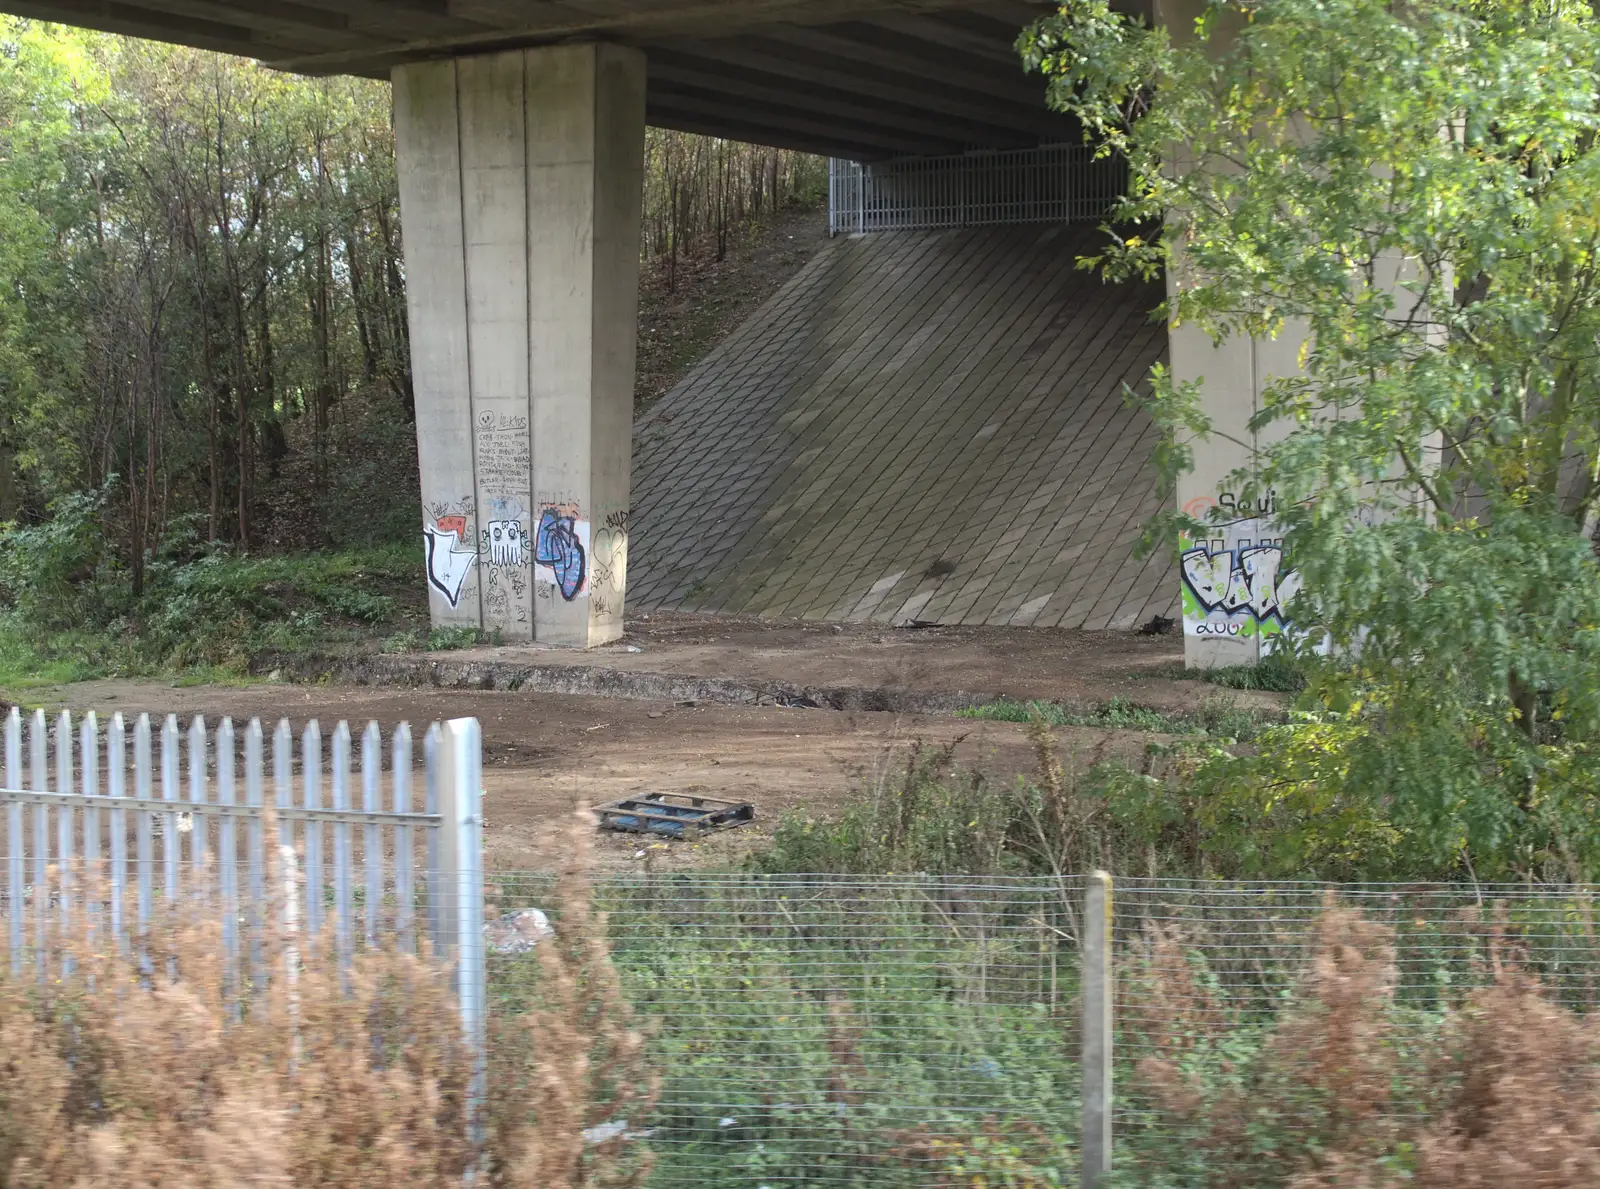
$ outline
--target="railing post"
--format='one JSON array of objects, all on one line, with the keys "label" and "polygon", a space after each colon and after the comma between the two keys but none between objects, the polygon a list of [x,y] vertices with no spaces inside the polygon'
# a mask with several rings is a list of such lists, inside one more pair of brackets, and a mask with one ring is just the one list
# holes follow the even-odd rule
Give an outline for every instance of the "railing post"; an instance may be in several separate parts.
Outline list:
[{"label": "railing post", "polygon": [[828,162],[829,186],[829,238],[835,237],[838,232],[839,211],[838,188],[838,158],[830,157]]},{"label": "railing post", "polygon": [[857,161],[855,171],[857,183],[856,210],[856,232],[861,233],[867,232],[866,217],[866,166]]},{"label": "railing post", "polygon": [[1090,876],[1086,890],[1081,944],[1083,1021],[1082,1026],[1082,1066],[1083,1082],[1081,1168],[1081,1189],[1095,1189],[1111,1168],[1113,1081],[1112,923],[1113,915],[1112,879],[1108,873],[1099,870]]},{"label": "railing post", "polygon": [[[438,917],[440,928],[436,941],[441,958],[454,961],[454,977],[466,1039],[478,1056],[473,1088],[474,1103],[483,1101],[485,1069],[482,1059],[485,1042],[486,986],[481,829],[482,759],[480,722],[472,717],[444,723],[437,752],[438,810],[440,817],[438,870],[429,873],[430,896],[437,887],[445,903]],[[474,1135],[481,1129],[481,1119],[474,1108]]]}]

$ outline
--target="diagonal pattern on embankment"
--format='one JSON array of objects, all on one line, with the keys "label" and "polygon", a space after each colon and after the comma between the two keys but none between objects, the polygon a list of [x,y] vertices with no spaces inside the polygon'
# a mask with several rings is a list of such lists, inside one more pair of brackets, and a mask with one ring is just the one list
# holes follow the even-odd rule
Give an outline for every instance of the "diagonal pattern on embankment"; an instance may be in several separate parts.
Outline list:
[{"label": "diagonal pattern on embankment", "polygon": [[835,241],[642,418],[636,428],[629,606],[822,618],[1130,629],[1157,614],[1176,616],[1178,585],[1168,556],[1134,557],[1142,523],[1160,504],[1148,458],[1156,434],[1148,415],[1123,401],[1124,385],[1138,385],[1165,352],[1166,330],[1149,318],[1161,295],[1159,285],[1108,285],[1075,265],[1103,233],[1081,225],[889,234]]}]

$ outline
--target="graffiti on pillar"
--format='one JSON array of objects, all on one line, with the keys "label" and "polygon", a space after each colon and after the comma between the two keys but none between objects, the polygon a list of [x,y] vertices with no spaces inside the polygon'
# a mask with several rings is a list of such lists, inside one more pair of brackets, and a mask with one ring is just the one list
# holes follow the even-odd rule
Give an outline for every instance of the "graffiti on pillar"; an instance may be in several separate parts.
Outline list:
[{"label": "graffiti on pillar", "polygon": [[441,504],[431,505],[424,529],[426,573],[429,585],[443,597],[452,609],[459,607],[464,586],[477,561],[477,551],[465,546],[471,509],[467,501],[455,505]]},{"label": "graffiti on pillar", "polygon": [[484,588],[483,595],[486,619],[501,626],[511,627],[530,624],[531,608],[527,597],[532,579],[530,571],[532,551],[524,501],[514,496],[501,495],[488,497],[488,513],[491,519],[487,520],[479,534],[479,549]]},{"label": "graffiti on pillar", "polygon": [[555,587],[566,601],[570,602],[588,593],[590,530],[589,522],[579,519],[574,508],[567,506],[547,506],[542,510],[534,544],[538,579]]},{"label": "graffiti on pillar", "polygon": [[593,544],[593,566],[592,583],[596,591],[607,591],[619,596],[625,593],[627,578],[628,540],[628,512],[620,511],[605,515],[604,526],[596,531]]},{"label": "graffiti on pillar", "polygon": [[528,492],[531,476],[531,450],[528,417],[524,415],[499,415],[486,411],[478,415],[476,426],[475,465],[480,489],[488,491]]},{"label": "graffiti on pillar", "polygon": [[481,558],[485,622],[510,629],[529,624],[532,612],[528,596],[531,559],[530,526],[527,514],[531,482],[531,443],[527,413],[508,413],[485,408],[475,416],[474,462],[479,490],[485,507],[477,542]]},{"label": "graffiti on pillar", "polygon": [[1299,573],[1284,567],[1282,539],[1273,535],[1273,524],[1264,517],[1251,517],[1205,527],[1205,539],[1183,542],[1180,558],[1185,633],[1193,637],[1246,639],[1281,634],[1292,626],[1286,607],[1302,586]]},{"label": "graffiti on pillar", "polygon": [[1276,492],[1269,488],[1264,495],[1252,500],[1248,500],[1230,491],[1219,492],[1216,496],[1200,495],[1188,501],[1184,506],[1185,514],[1195,519],[1206,521],[1216,509],[1221,509],[1220,518],[1224,521],[1274,517],[1276,510]]},{"label": "graffiti on pillar", "polygon": [[490,565],[500,567],[520,567],[525,565],[528,551],[528,532],[519,514],[515,517],[493,520],[488,523],[483,532],[483,551],[487,557]]},{"label": "graffiti on pillar", "polygon": [[602,529],[595,535],[593,584],[597,588],[620,593],[626,589],[627,535],[622,530]]}]

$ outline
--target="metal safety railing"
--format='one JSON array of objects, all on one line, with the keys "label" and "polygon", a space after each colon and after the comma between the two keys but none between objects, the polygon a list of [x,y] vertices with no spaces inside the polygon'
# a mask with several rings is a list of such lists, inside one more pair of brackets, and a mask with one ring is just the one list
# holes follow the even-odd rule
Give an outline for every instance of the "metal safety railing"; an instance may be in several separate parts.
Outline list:
[{"label": "metal safety railing", "polygon": [[829,169],[830,231],[831,235],[1101,219],[1124,190],[1126,171],[1120,159],[1096,157],[1093,148],[1080,145],[1049,145],[1030,149],[976,152],[937,158],[899,158],[871,164],[831,158]]}]

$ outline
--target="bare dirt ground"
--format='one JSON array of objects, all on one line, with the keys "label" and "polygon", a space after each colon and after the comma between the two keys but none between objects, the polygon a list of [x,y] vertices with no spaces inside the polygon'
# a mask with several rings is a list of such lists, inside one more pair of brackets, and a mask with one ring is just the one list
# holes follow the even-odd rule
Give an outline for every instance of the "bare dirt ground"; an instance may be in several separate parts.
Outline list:
[{"label": "bare dirt ground", "polygon": [[[692,843],[650,842],[627,836],[602,837],[599,859],[609,869],[645,863],[660,869],[728,866],[762,843],[785,813],[827,813],[905,764],[908,749],[917,741],[936,746],[957,742],[956,762],[1007,783],[1034,767],[1034,758],[1021,726],[944,717],[677,703],[570,695],[286,685],[176,687],[166,681],[108,680],[30,692],[29,704],[111,713],[274,719],[379,722],[387,731],[403,720],[418,726],[444,718],[476,715],[484,726],[488,863],[497,870],[550,869],[559,863],[563,819],[573,809],[648,791],[696,793],[756,804],[757,822]],[[1137,756],[1151,737],[1137,733],[1063,728],[1057,732],[1063,756]]]},{"label": "bare dirt ground", "polygon": [[[912,746],[955,746],[955,763],[1006,784],[1035,771],[1037,762],[1021,725],[930,713],[785,707],[753,692],[765,688],[868,688],[888,692],[887,705],[929,703],[955,693],[1055,700],[1088,708],[1116,698],[1174,713],[1191,712],[1211,697],[1265,710],[1283,704],[1279,695],[1233,693],[1181,678],[1181,637],[985,628],[896,629],[866,624],[837,625],[670,613],[638,618],[621,644],[583,654],[532,647],[444,653],[455,688],[411,684],[296,684],[278,679],[237,686],[190,686],[150,680],[107,680],[27,692],[28,705],[138,714],[303,720],[377,722],[387,731],[407,720],[417,732],[441,719],[476,715],[484,729],[489,862],[498,869],[549,869],[562,858],[554,849],[569,810],[648,792],[686,793],[755,803],[758,821],[695,843],[651,842],[621,835],[603,838],[600,857],[606,866],[713,867],[736,863],[788,813],[827,814],[902,770]],[[612,669],[605,695],[468,686],[495,665],[513,669],[531,660],[562,673]],[[1060,727],[1055,733],[1062,759],[1082,767],[1110,757],[1138,758],[1155,737],[1143,732]],[[697,690],[702,680],[715,688],[713,697],[652,689]]]},{"label": "bare dirt ground", "polygon": [[869,623],[842,623],[662,612],[630,619],[626,641],[585,655],[584,662],[643,672],[699,673],[808,686],[868,686],[925,693],[973,693],[987,696],[1087,704],[1121,698],[1163,709],[1192,709],[1208,688],[1197,683],[1172,679],[1184,656],[1181,635],[1145,636],[1130,633],[972,627],[898,627]]}]

